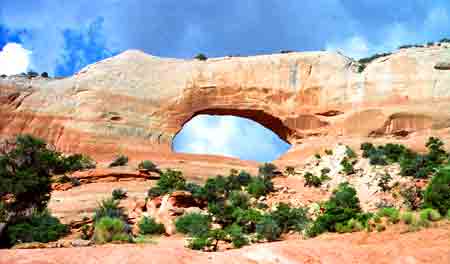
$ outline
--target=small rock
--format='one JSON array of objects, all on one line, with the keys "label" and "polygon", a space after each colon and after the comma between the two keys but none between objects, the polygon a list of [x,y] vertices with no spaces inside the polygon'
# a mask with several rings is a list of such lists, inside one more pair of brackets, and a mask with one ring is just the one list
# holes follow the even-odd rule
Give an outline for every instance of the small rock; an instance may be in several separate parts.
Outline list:
[{"label": "small rock", "polygon": [[76,247],[87,247],[92,245],[94,243],[90,240],[76,239],[77,240],[72,240],[71,242],[71,246]]}]

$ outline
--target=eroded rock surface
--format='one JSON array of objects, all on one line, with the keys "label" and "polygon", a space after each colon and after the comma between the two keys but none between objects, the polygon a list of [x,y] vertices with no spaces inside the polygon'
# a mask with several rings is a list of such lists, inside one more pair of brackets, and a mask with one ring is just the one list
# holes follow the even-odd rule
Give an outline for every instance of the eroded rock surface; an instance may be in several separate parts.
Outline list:
[{"label": "eroded rock surface", "polygon": [[309,150],[308,143],[317,149],[337,140],[374,137],[398,137],[407,144],[416,142],[416,133],[439,133],[447,137],[450,124],[450,76],[447,71],[434,68],[449,57],[450,48],[434,46],[427,48],[402,49],[389,56],[377,59],[368,65],[362,73],[357,72],[357,64],[351,59],[337,53],[321,52],[310,52],[241,57],[216,58],[205,61],[160,58],[132,50],[89,66],[70,78],[54,80],[11,77],[0,80],[0,136],[6,137],[21,133],[30,133],[44,138],[66,152],[80,152],[88,154],[99,160],[110,160],[118,153],[126,154],[133,159],[151,158],[156,162],[163,162],[192,156],[172,153],[171,147],[172,139],[185,123],[198,114],[233,115],[249,118],[271,129],[283,139],[293,144],[293,149],[282,160],[292,160],[292,155],[298,158],[297,148]]}]

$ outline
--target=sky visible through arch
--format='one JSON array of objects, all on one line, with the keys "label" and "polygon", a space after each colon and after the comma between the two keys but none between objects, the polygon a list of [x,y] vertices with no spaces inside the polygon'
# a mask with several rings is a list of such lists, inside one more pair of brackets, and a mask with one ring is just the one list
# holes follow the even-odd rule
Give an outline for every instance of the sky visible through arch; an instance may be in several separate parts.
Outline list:
[{"label": "sky visible through arch", "polygon": [[[403,44],[424,43],[450,37],[450,0],[415,0],[403,1],[381,0],[361,0],[357,1],[343,0],[265,0],[231,0],[227,1],[195,0],[186,1],[172,0],[79,0],[75,1],[59,0],[0,0],[0,74],[13,74],[28,71],[47,72],[52,76],[69,76],[89,64],[114,55],[128,49],[139,49],[153,55],[165,57],[190,58],[201,52],[211,57],[231,55],[251,55],[291,50],[303,51],[316,50],[338,50],[351,57],[358,58],[392,50]],[[227,138],[223,142],[231,142],[222,149],[223,154],[242,157],[242,145]],[[239,131],[253,131],[246,122],[239,120],[231,123]],[[210,120],[200,124],[215,129],[222,121]],[[269,159],[269,153],[255,145],[255,152],[261,153],[260,159]],[[197,139],[186,137],[185,144],[193,144]],[[264,135],[256,131],[251,136],[262,139]],[[230,154],[229,145],[233,145]]]}]

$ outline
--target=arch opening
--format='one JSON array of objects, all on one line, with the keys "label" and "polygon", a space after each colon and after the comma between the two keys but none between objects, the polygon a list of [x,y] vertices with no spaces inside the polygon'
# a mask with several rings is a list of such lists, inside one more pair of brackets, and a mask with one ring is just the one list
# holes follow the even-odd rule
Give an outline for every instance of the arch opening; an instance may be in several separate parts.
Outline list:
[{"label": "arch opening", "polygon": [[267,114],[262,111],[246,110],[211,110],[201,111],[197,113],[183,125],[182,129],[177,133],[172,142],[172,147],[173,151],[181,153],[202,154],[218,155],[239,158],[245,160],[252,160],[260,162],[268,162],[276,159],[281,155],[288,151],[291,145],[287,141],[289,134],[289,129],[283,125],[280,120]]}]

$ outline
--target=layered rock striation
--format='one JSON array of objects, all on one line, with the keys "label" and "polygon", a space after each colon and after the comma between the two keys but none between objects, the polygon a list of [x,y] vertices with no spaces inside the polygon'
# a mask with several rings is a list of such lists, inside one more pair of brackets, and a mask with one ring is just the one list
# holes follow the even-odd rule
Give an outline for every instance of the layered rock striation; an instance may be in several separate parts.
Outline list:
[{"label": "layered rock striation", "polygon": [[88,66],[73,76],[62,79],[51,79],[14,77],[0,78],[0,136],[4,138],[21,133],[29,133],[46,139],[62,151],[87,153],[98,160],[110,159],[119,152],[136,159],[149,156],[164,160],[174,160],[185,156],[171,152],[172,140],[186,122],[198,114],[231,115],[249,118],[271,129],[282,139],[292,144],[293,148],[279,160],[287,162],[298,160],[337,141],[378,140],[391,137],[411,146],[422,146],[426,135],[437,134],[446,137],[450,126],[450,73],[444,66],[450,62],[450,49],[444,45],[425,48],[402,49],[389,56],[379,58],[370,63],[362,72],[358,71],[359,63],[338,53],[324,52],[308,52],[241,57],[229,57],[209,59],[205,61],[161,58],[148,55],[139,51],[131,50],[97,63]]}]

